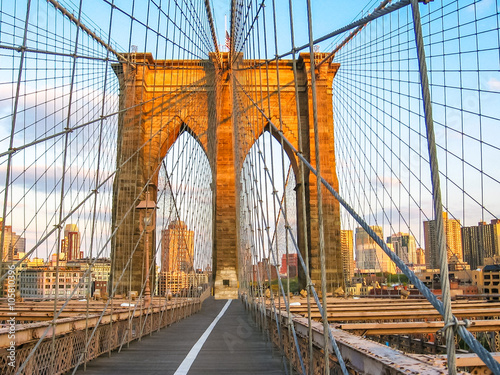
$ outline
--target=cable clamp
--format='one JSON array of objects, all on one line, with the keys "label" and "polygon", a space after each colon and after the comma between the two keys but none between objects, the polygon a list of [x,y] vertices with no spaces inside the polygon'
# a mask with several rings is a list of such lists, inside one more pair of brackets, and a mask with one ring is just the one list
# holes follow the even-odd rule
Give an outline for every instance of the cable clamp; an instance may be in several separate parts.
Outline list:
[{"label": "cable clamp", "polygon": [[444,327],[438,330],[437,333],[444,333],[448,328],[453,326],[455,331],[456,331],[459,326],[464,326],[465,328],[469,328],[472,324],[471,320],[465,319],[461,321],[460,321],[455,317],[453,317],[453,320],[444,325]]}]

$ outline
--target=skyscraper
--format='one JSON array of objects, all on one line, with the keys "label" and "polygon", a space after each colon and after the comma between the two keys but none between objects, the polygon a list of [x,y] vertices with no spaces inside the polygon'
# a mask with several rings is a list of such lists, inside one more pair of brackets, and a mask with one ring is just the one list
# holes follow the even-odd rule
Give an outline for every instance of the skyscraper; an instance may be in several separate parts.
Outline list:
[{"label": "skyscraper", "polygon": [[162,250],[161,261],[162,267],[160,272],[187,272],[193,269],[194,241],[194,231],[188,230],[186,224],[180,220],[172,221],[166,230],[162,230],[161,239],[161,252]]},{"label": "skyscraper", "polygon": [[425,253],[424,249],[421,248],[417,248],[416,251],[416,258],[417,262],[415,262],[419,265],[424,265],[426,264],[425,257]]},{"label": "skyscraper", "polygon": [[[357,268],[362,272],[382,272],[395,273],[396,269],[395,265],[384,251],[375,242],[368,234],[365,230],[360,227],[356,228],[356,237],[355,241],[356,245],[356,260]],[[370,226],[380,238],[383,238],[383,232],[382,227],[378,226]],[[388,243],[388,247],[392,250],[392,245]]]},{"label": "skyscraper", "polygon": [[61,253],[65,254],[65,260],[68,261],[80,259],[80,234],[78,228],[76,224],[66,224],[64,232],[64,237],[61,241]]},{"label": "skyscraper", "polygon": [[500,255],[500,220],[494,219],[489,225],[485,222],[479,222],[477,226],[464,227],[461,229],[462,239],[462,244],[464,259],[471,267],[472,270],[484,264],[484,258],[496,256]]},{"label": "skyscraper", "polygon": [[341,230],[341,251],[343,262],[344,277],[349,281],[354,277],[354,265],[353,242],[353,230]]},{"label": "skyscraper", "polygon": [[4,223],[2,218],[0,218],[0,230],[4,230],[3,258],[2,261],[12,261],[18,253],[25,253],[25,238],[21,237],[12,231],[12,226],[7,226],[3,227]]},{"label": "skyscraper", "polygon": [[[460,223],[460,220],[452,219],[448,219],[448,213],[443,211],[443,218],[444,232],[446,239],[447,258],[450,260],[452,256],[455,256],[459,262],[463,262],[462,245],[462,235]],[[424,232],[425,254],[425,261],[428,268],[439,268],[439,252],[436,234],[436,220],[430,220],[428,221],[424,221]]]},{"label": "skyscraper", "polygon": [[461,225],[460,220],[454,219],[448,219],[445,225],[447,245],[448,255],[448,260],[452,256],[456,256],[459,262],[463,262],[462,242],[461,229]]},{"label": "skyscraper", "polygon": [[[460,220],[452,219],[448,219],[448,213],[443,211],[443,220],[447,249],[447,259],[450,260],[452,256],[455,256],[459,262],[463,262],[462,243],[462,238]],[[439,268],[439,253],[437,239],[435,220],[431,220],[429,221],[424,221],[424,232],[425,256],[427,268]]]},{"label": "skyscraper", "polygon": [[417,264],[416,247],[416,243],[415,239],[411,234],[398,232],[397,234],[393,234],[387,238],[387,243],[393,245],[396,254],[404,263],[408,265],[412,265]]}]

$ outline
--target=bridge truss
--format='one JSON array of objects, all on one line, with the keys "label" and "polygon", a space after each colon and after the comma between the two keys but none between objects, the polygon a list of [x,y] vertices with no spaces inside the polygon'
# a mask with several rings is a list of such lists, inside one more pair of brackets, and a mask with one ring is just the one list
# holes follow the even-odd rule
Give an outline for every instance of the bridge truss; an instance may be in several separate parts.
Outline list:
[{"label": "bridge truss", "polygon": [[[468,367],[455,353],[457,348],[476,353],[493,373],[500,373],[500,367],[489,351],[498,351],[498,323],[494,305],[478,305],[479,312],[465,313],[451,303],[448,259],[460,265],[464,255],[446,237],[442,212],[464,227],[498,218],[499,158],[500,40],[500,4],[495,0],[437,0],[429,3],[410,0],[371,2],[357,13],[347,14],[354,22],[336,21],[336,9],[318,9],[312,2],[231,0],[227,35],[222,36],[217,8],[209,0],[126,2],[116,0],[88,1],[25,0],[0,2],[0,12],[0,164],[2,180],[0,260],[5,306],[18,312],[18,353],[13,368],[5,351],[1,364],[5,373],[60,373],[83,366],[98,353],[105,353],[196,311],[210,289],[214,235],[214,167],[218,135],[204,124],[186,116],[190,109],[207,112],[209,121],[217,122],[221,100],[206,108],[200,105],[197,86],[180,60],[200,66],[212,60],[208,92],[213,91],[222,80],[231,79],[233,138],[238,238],[239,292],[263,328],[280,348],[286,372],[313,373],[318,357],[323,371],[362,371],[348,354],[350,334],[362,334],[395,345],[408,338],[408,347],[429,347],[427,336],[444,327],[442,338],[433,345],[446,351],[449,373]],[[390,320],[404,320],[421,327],[420,336],[402,335],[409,326],[371,326],[368,317],[355,325],[342,309],[357,311],[327,298],[339,286],[346,294],[352,278],[352,257],[342,252],[343,281],[331,283],[325,273],[339,261],[325,255],[325,240],[362,228],[380,248],[373,261],[377,268],[390,261],[429,302],[388,307],[390,311],[433,310],[432,315],[405,317],[403,311]],[[442,294],[440,300],[413,274],[413,262],[392,250],[383,237],[399,233],[411,234],[418,248],[425,248],[423,221],[435,221],[437,251],[433,258],[440,270]],[[163,140],[171,140],[165,158],[143,180],[141,166],[152,157],[158,134],[152,133],[120,145],[129,117],[145,129],[146,113],[160,107],[175,111],[183,123],[174,128],[169,118],[161,128]],[[139,72],[160,67],[165,60],[179,61],[176,82],[166,76],[171,92],[127,101],[122,94],[129,82],[118,79],[124,69]],[[326,65],[339,64],[332,86],[334,144],[329,145],[338,182],[330,179],[320,145],[325,134],[318,130],[317,84]],[[96,303],[90,297],[101,281],[93,277],[103,257],[117,265],[115,248],[119,237],[128,251]],[[285,91],[298,97],[305,82],[312,103],[302,106],[297,98],[294,119],[283,115]],[[309,193],[317,197],[317,225],[308,229],[304,203]],[[281,87],[279,62],[287,58],[295,73],[289,85]],[[75,318],[79,333],[70,345],[63,343],[66,320]],[[299,280],[292,279],[289,261],[281,270],[281,261],[297,255]],[[136,184],[121,181],[125,165],[135,164]],[[299,281],[306,290],[298,308],[290,289]],[[297,73],[304,52],[312,56],[306,78]],[[115,196],[121,191],[135,203],[118,207]],[[309,151],[296,147],[302,136],[314,139]],[[319,263],[311,262],[307,246],[319,248]],[[5,309],[2,335],[9,336],[9,314]],[[126,222],[139,223],[131,233],[122,233]],[[330,215],[341,218],[333,227],[322,219]],[[484,317],[468,330],[465,318]],[[26,300],[38,304],[39,314],[30,313]],[[288,138],[290,123],[297,122],[299,131]],[[141,202],[155,208],[144,212],[137,209]],[[321,283],[311,284],[312,272],[319,274]],[[385,321],[373,305],[374,321]],[[131,288],[138,271],[141,287]],[[102,341],[107,332],[113,332],[113,340]],[[42,319],[35,328],[22,325]],[[309,191],[299,186],[309,178]],[[262,89],[248,91],[250,83]],[[151,52],[152,63],[142,57]],[[335,199],[337,206],[324,203]],[[166,251],[169,246],[183,251]]]}]

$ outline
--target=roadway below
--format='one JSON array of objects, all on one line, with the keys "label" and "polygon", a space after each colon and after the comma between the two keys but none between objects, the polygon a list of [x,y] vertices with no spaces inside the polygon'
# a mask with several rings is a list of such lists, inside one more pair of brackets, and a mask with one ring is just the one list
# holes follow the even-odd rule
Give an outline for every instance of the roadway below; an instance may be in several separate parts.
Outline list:
[{"label": "roadway below", "polygon": [[281,356],[255,324],[239,300],[226,301],[210,298],[204,301],[201,311],[150,336],[143,337],[141,342],[135,341],[119,353],[113,351],[111,357],[105,355],[87,363],[87,371],[83,372],[83,366],[76,372],[80,375],[109,374],[160,374],[165,375],[201,374],[205,375],[226,374],[262,374],[273,375],[284,374]]}]

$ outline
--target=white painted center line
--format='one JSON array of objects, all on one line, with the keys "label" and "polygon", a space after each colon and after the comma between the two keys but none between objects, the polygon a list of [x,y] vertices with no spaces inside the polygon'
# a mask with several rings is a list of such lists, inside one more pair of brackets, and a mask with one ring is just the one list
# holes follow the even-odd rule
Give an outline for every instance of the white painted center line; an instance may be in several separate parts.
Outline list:
[{"label": "white painted center line", "polygon": [[200,338],[195,344],[187,355],[174,374],[175,375],[186,375],[196,358],[208,337],[217,323],[224,314],[228,308],[232,300],[228,300],[220,312],[213,321]]}]

